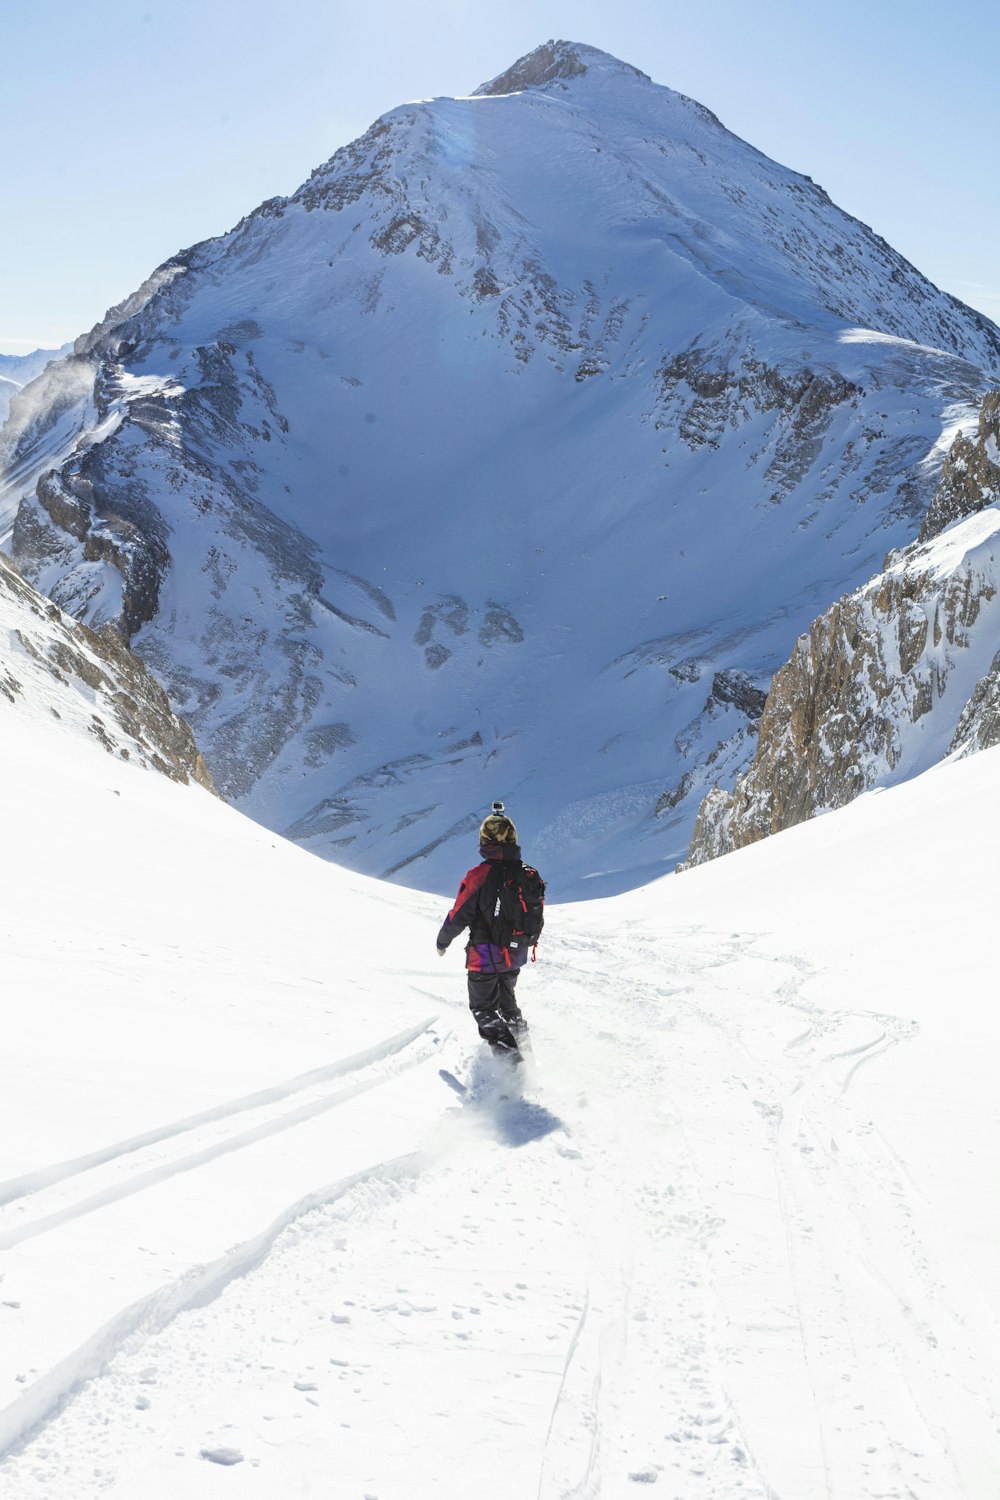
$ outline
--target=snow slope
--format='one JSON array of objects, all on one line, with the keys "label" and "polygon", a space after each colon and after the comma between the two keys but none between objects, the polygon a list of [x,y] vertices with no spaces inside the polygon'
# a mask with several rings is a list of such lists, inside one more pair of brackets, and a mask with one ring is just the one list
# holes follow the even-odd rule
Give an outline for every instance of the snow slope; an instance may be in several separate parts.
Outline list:
[{"label": "snow slope", "polygon": [[262,204],[227,235],[178,254],[25,394],[1,444],[8,460],[0,523],[18,513],[11,546],[36,585],[83,619],[118,618],[193,727],[220,790],[254,817],[336,862],[442,892],[484,803],[515,794],[562,896],[636,886],[683,856],[700,794],[748,762],[755,726],[715,685],[722,671],[762,688],[812,617],[875,573],[887,551],[913,539],[948,445],[1000,368],[1000,332],[930,283],[815,185],[739,141],[704,108],[597,50],[563,43],[543,47],[474,97],[418,101],[388,113],[291,196]]},{"label": "snow slope", "polygon": [[985,1500],[1000,1490],[997,1153],[994,852],[1000,838],[1000,752],[986,751],[704,867],[611,900],[552,908],[541,961],[521,982],[536,1058],[523,1095],[504,1101],[477,1051],[457,962],[432,955],[441,902],[339,870],[280,840],[202,791],[111,760],[82,736],[71,757],[50,715],[31,716],[23,699],[0,707],[8,880],[0,910],[6,1001],[0,1084],[0,1486],[5,1500],[333,1497],[627,1497],[645,1483],[682,1499]]}]

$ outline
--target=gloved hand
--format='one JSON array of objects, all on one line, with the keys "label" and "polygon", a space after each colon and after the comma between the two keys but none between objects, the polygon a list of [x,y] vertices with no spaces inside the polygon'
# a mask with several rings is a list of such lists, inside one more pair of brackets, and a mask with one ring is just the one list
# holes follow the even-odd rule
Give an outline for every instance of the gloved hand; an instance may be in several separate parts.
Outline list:
[{"label": "gloved hand", "polygon": [[447,952],[447,948],[437,947],[437,953],[440,958],[443,958]]}]

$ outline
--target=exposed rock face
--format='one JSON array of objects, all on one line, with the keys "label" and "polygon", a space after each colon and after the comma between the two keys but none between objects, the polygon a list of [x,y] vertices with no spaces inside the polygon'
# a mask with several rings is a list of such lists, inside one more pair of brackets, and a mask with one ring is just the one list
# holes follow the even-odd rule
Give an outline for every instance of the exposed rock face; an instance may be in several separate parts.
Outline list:
[{"label": "exposed rock face", "polygon": [[775,675],[760,723],[759,742],[753,765],[730,793],[716,786],[703,801],[693,831],[688,863],[699,863],[847,803],[869,788],[918,773],[946,753],[968,753],[1000,742],[1000,653],[995,653],[999,606],[994,604],[1000,585],[1000,469],[996,464],[997,394],[986,399],[976,438],[957,440],[931,508],[937,519],[926,529],[930,536],[889,557],[885,571],[862,589],[839,600],[800,637],[790,660]]},{"label": "exposed rock face", "polygon": [[562,40],[551,40],[523,57],[496,78],[475,90],[475,97],[498,96],[520,92],[528,88],[539,88],[552,83],[583,76],[596,63],[598,67],[611,65],[636,77],[648,80],[648,76],[630,65],[621,63],[596,49]]},{"label": "exposed rock face", "polygon": [[115,757],[146,765],[181,783],[194,782],[214,792],[211,777],[187,724],[173,713],[165,693],[125,645],[117,631],[110,624],[97,632],[66,617],[55,605],[38,595],[4,556],[0,555],[0,612],[8,644],[0,653],[0,693],[12,706],[21,703],[30,711],[44,712],[43,695],[49,712],[69,729],[79,728]]},{"label": "exposed rock face", "polygon": [[991,663],[988,673],[981,678],[961,714],[949,748],[949,753],[968,754],[1000,744],[1000,651]]},{"label": "exposed rock face", "polygon": [[[121,577],[120,603],[114,622],[127,641],[156,614],[161,581],[169,561],[164,523],[157,509],[145,500],[141,482],[116,487],[104,461],[115,452],[106,445],[90,450],[75,469],[48,472],[39,479],[33,503],[20,506],[12,533],[12,556],[38,570],[39,566],[71,560],[73,554],[66,544],[66,535],[83,544],[81,563],[107,562]],[[92,569],[93,582],[88,594],[75,594],[70,601],[82,612],[101,592],[102,576]]]},{"label": "exposed rock face", "polygon": [[929,541],[956,520],[993,504],[1000,493],[1000,389],[988,394],[982,403],[977,433],[971,437],[961,434],[956,438],[943,467],[941,481],[926,514],[919,536],[920,541]]},{"label": "exposed rock face", "polygon": [[731,705],[741,711],[751,721],[759,720],[765,706],[767,695],[765,691],[757,687],[745,672],[735,669],[725,669],[714,674],[709,699],[706,705],[706,712],[717,706]]}]

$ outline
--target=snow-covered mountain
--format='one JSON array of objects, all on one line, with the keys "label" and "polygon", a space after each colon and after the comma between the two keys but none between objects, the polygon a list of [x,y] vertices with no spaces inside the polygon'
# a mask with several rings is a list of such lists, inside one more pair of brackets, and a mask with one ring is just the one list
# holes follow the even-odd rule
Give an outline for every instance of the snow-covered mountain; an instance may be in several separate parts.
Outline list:
[{"label": "snow-covered mountain", "polygon": [[432,954],[444,902],[380,884],[308,856],[202,791],[116,759],[85,733],[72,743],[29,683],[13,705],[0,698],[6,880],[0,914],[5,1016],[0,1066],[0,1492],[6,1500],[203,1500],[305,1496],[500,1500],[660,1493],[692,1500],[985,1499],[1000,1493],[998,1114],[996,1109],[995,850],[1000,837],[1000,750],[988,750],[702,868],[606,901],[551,907],[539,958],[519,990],[534,1036],[535,1069],[522,1098],[498,1099],[479,1054],[458,961]]},{"label": "snow-covered mountain", "polygon": [[264,203],[227,235],[177,255],[22,395],[2,440],[13,554],[36,585],[82,619],[117,622],[190,721],[220,790],[254,817],[330,858],[410,884],[451,886],[463,838],[495,794],[516,803],[535,856],[562,893],[626,888],[683,856],[697,803],[713,780],[730,778],[752,758],[761,692],[807,622],[915,537],[950,444],[1000,370],[1000,331],[925,279],[818,187],[734,138],[706,109],[593,48],[550,42],[469,98],[416,102],[393,111],[317,170],[293,196]]}]

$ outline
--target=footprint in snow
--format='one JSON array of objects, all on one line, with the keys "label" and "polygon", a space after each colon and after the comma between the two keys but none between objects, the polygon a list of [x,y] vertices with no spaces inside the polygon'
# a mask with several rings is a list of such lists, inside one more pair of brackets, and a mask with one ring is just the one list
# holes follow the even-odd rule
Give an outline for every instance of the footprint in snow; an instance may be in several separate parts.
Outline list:
[{"label": "footprint in snow", "polygon": [[244,1456],[239,1449],[228,1447],[220,1447],[212,1449],[204,1448],[200,1450],[200,1457],[208,1461],[225,1466],[231,1466],[244,1461]]}]

